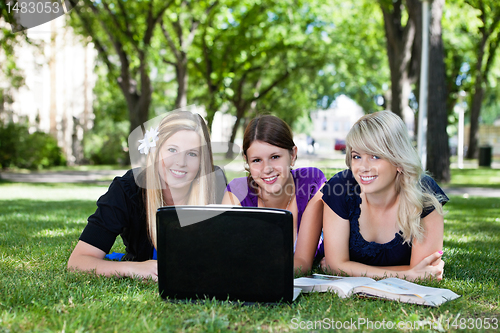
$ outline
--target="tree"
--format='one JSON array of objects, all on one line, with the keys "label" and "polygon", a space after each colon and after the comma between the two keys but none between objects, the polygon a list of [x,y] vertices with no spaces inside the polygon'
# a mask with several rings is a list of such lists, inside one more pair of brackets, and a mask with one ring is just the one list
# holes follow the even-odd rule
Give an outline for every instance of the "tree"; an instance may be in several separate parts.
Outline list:
[{"label": "tree", "polygon": [[175,69],[177,85],[177,95],[175,105],[176,109],[187,105],[188,91],[188,64],[189,60],[188,53],[193,43],[197,31],[200,25],[206,22],[207,17],[219,4],[218,0],[210,2],[202,1],[189,1],[183,0],[171,10],[168,15],[169,20],[161,19],[160,24],[162,32],[173,57],[163,56],[163,62],[167,64],[172,65]]},{"label": "tree", "polygon": [[[443,45],[445,53],[448,98],[447,105],[449,112],[449,116],[454,117],[453,111],[458,100],[461,92],[469,92],[472,87],[472,80],[470,64],[474,62],[475,56],[472,33],[468,26],[477,21],[477,18],[474,12],[465,10],[462,5],[455,3],[451,3],[444,7],[443,19],[442,23],[443,27]],[[460,14],[461,20],[455,19]]]},{"label": "tree", "polygon": [[[199,78],[205,81],[208,92],[202,96],[207,100],[207,116],[209,124],[215,113],[225,102],[229,100],[231,107],[228,111],[234,113],[235,119],[230,141],[234,141],[237,132],[245,118],[259,113],[262,108],[268,108],[270,104],[276,105],[278,98],[272,96],[263,103],[259,103],[272,92],[281,96],[288,93],[289,84],[294,84],[290,79],[295,72],[299,71],[310,78],[314,77],[325,63],[326,45],[322,38],[322,32],[326,32],[325,23],[318,16],[319,9],[314,2],[303,2],[247,1],[245,2],[226,3],[226,10],[221,10],[219,15],[213,15],[201,34],[200,47],[200,61],[196,63]],[[228,155],[233,152],[229,148]]]},{"label": "tree", "polygon": [[410,85],[413,79],[410,76],[410,64],[412,56],[412,51],[416,30],[415,22],[405,10],[406,6],[404,0],[379,0],[384,19],[384,25],[386,36],[387,54],[390,68],[391,86],[390,107],[391,111],[402,117],[404,109],[408,106],[408,102],[411,89]]},{"label": "tree", "polygon": [[427,142],[427,164],[426,168],[431,174],[437,182],[449,182],[451,177],[449,157],[450,155],[447,130],[448,120],[446,81],[446,75],[441,27],[441,21],[444,4],[444,0],[433,0],[431,6],[431,18],[430,27],[429,50],[428,115]]},{"label": "tree", "polygon": [[469,144],[466,157],[471,158],[477,157],[479,121],[480,112],[485,92],[485,88],[488,83],[488,78],[495,59],[500,39],[500,4],[494,0],[465,0],[465,3],[477,11],[481,24],[478,28],[478,37],[475,42],[476,56],[476,62],[472,68],[474,72],[474,83],[471,100]]},{"label": "tree", "polygon": [[[391,73],[391,110],[401,116],[403,110],[407,107],[412,85],[415,84],[414,94],[418,100],[420,84],[422,37],[422,0],[405,0],[389,1],[381,0],[380,3],[384,17],[384,23],[387,39],[388,56]],[[427,138],[427,162],[426,169],[434,176],[437,181],[448,182],[450,178],[449,161],[449,149],[447,129],[448,121],[447,95],[446,88],[447,84],[444,51],[443,47],[441,22],[444,0],[432,0],[431,6],[430,44],[429,53],[429,82],[426,88],[428,92],[427,107],[428,111]]]},{"label": "tree", "polygon": [[151,102],[152,89],[149,69],[150,71],[151,46],[154,35],[155,29],[162,18],[165,12],[174,0],[157,3],[153,0],[141,1],[104,0],[100,1],[82,0],[83,5],[76,6],[72,12],[72,18],[71,23],[80,34],[91,37],[101,60],[107,67],[110,78],[116,82],[125,98],[128,110],[131,131],[148,120],[149,109]]},{"label": "tree", "polygon": [[325,58],[326,65],[320,70],[315,80],[311,82],[312,92],[317,101],[317,108],[329,108],[337,97],[342,94],[347,95],[363,108],[366,113],[374,112],[387,107],[386,101],[383,97],[387,83],[390,79],[390,73],[387,64],[387,57],[384,43],[385,35],[382,26],[383,19],[377,3],[370,1],[358,1],[354,4],[350,4],[344,1],[339,1],[328,4],[332,8],[328,14],[330,23],[333,27],[326,42],[326,50],[322,54]]}]

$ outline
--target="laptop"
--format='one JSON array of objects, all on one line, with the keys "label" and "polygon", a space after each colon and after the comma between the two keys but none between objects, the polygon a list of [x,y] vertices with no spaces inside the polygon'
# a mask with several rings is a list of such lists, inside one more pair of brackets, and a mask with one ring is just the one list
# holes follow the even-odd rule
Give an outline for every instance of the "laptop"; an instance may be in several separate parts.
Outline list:
[{"label": "laptop", "polygon": [[289,211],[280,209],[215,205],[207,206],[183,206],[159,208],[157,212],[157,249],[159,293],[163,299],[182,300],[211,299],[247,302],[272,303],[293,301],[298,295],[293,286],[294,273],[293,268],[293,217]]}]

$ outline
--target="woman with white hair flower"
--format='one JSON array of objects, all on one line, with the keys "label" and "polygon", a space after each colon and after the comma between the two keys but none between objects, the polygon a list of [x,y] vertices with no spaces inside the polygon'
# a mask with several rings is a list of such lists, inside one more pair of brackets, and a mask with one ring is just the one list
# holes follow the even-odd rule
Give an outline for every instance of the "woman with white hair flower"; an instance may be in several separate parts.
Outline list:
[{"label": "woman with white hair flower", "polygon": [[[187,205],[205,205],[215,203],[216,199],[214,167],[208,129],[202,117],[187,111],[174,111],[165,116],[157,128],[152,127],[146,132],[137,149],[142,159],[143,167],[130,170],[123,176],[114,178],[107,192],[97,202],[97,211],[88,218],[88,223],[81,235],[77,244],[68,261],[68,268],[72,270],[93,271],[97,274],[109,276],[125,276],[157,279],[157,263],[155,259],[156,237],[156,210],[162,206]],[[127,253],[118,261],[105,260],[106,255],[112,247],[118,235],[122,237]]]}]

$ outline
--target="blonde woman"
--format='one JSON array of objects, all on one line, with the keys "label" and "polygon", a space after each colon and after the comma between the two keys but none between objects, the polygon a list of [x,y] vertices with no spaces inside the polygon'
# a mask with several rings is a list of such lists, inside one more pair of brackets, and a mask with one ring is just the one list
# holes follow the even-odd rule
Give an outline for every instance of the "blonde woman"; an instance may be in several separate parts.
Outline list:
[{"label": "blonde woman", "polygon": [[410,140],[406,126],[398,116],[388,110],[363,116],[355,124],[346,137],[346,162],[348,169],[337,174],[329,180],[322,189],[324,205],[323,223],[325,254],[324,268],[335,273],[345,273],[352,276],[384,277],[391,276],[413,280],[421,278],[431,278],[442,279],[444,263],[441,258],[442,254],[444,221],[442,205],[449,200],[431,177],[424,174],[419,158]]},{"label": "blonde woman", "polygon": [[[186,111],[170,112],[161,122],[157,129],[148,130],[139,147],[140,152],[146,156],[146,170],[129,170],[124,176],[115,178],[106,193],[97,202],[97,211],[88,218],[88,223],[81,235],[77,244],[68,261],[68,268],[74,270],[93,271],[97,274],[108,276],[114,275],[157,279],[157,261],[153,260],[156,246],[156,211],[161,206],[184,205],[203,205],[215,203],[214,170],[209,134],[205,122],[199,115]],[[127,252],[121,261],[109,261],[104,258],[113,245],[118,234],[122,237]]]}]

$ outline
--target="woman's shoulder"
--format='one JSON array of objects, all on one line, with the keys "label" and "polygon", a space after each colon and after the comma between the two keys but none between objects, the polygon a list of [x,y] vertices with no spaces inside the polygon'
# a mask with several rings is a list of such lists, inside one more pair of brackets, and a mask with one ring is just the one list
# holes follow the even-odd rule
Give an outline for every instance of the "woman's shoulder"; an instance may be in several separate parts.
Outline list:
[{"label": "woman's shoulder", "polygon": [[140,184],[145,183],[145,175],[139,170],[134,169],[130,169],[122,176],[118,176],[114,178],[108,190],[109,193],[111,194],[115,193],[119,191],[123,193],[127,198],[134,200],[139,199],[141,192],[141,188]]},{"label": "woman's shoulder", "polygon": [[255,196],[249,195],[253,193],[249,185],[248,186],[248,181],[247,177],[240,177],[234,179],[230,181],[226,188],[226,191],[231,192],[239,201],[242,206],[256,206]]},{"label": "woman's shoulder", "polygon": [[337,173],[327,182],[321,190],[323,194],[322,199],[339,217],[346,219],[352,219],[354,216],[359,215],[360,193],[360,189],[351,171],[347,169]]},{"label": "woman's shoulder", "polygon": [[247,177],[237,177],[239,178],[235,178],[228,183],[227,190],[231,192],[232,192],[233,189],[238,190],[236,189],[247,188],[248,186],[248,184]]},{"label": "woman's shoulder", "polygon": [[439,186],[434,179],[430,176],[426,174],[423,174],[420,179],[420,182],[423,187],[431,190],[435,189],[440,188]]},{"label": "woman's shoulder", "polygon": [[429,193],[435,196],[441,204],[445,205],[444,204],[449,201],[449,199],[445,193],[437,183],[432,177],[426,174],[424,174],[420,179],[420,185],[423,191],[427,193]]}]

